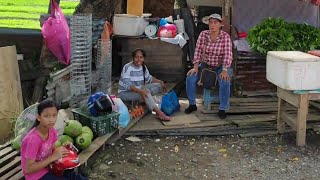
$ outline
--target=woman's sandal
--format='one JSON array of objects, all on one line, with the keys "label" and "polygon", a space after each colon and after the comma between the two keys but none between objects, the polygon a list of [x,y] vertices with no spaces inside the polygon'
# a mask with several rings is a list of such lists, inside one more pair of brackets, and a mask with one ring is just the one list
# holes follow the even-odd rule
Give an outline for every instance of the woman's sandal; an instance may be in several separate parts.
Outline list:
[{"label": "woman's sandal", "polygon": [[164,121],[170,121],[170,117],[165,115],[162,111],[161,113],[157,114],[156,116],[159,120]]}]

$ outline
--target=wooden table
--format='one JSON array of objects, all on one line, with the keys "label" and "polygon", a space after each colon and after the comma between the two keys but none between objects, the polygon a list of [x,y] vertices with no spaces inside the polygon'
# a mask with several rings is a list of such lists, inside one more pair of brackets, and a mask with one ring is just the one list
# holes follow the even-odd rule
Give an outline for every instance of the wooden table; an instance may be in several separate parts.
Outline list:
[{"label": "wooden table", "polygon": [[[296,137],[296,142],[297,146],[303,146],[305,145],[306,133],[306,122],[310,100],[319,100],[320,98],[320,93],[297,94],[295,94],[291,91],[285,90],[278,87],[277,88],[277,95],[279,99],[278,104],[277,125],[277,129],[279,133],[283,133],[285,129],[285,123],[286,123],[297,132]],[[286,104],[289,103],[293,105],[298,108],[297,114],[297,118],[293,117],[286,112]]]}]

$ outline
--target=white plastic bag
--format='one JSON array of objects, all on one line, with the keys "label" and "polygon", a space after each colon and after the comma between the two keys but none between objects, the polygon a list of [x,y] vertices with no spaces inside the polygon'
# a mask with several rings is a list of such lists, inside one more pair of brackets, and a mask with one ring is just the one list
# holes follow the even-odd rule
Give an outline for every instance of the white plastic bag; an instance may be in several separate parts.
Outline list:
[{"label": "white plastic bag", "polygon": [[65,123],[65,122],[69,121],[69,119],[67,114],[64,109],[60,109],[62,110],[59,110],[56,123],[55,123],[54,127],[57,132],[58,136],[62,135],[64,131]]}]

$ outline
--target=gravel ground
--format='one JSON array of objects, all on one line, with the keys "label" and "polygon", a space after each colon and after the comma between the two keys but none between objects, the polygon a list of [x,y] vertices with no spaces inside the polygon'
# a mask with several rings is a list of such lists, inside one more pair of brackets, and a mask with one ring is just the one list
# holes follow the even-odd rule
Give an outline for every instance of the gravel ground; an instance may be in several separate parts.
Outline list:
[{"label": "gravel ground", "polygon": [[88,168],[81,170],[92,179],[135,179],[139,180],[168,179],[235,179],[244,180],[248,179],[252,180],[259,179],[320,179],[320,154],[319,150],[320,142],[320,135],[316,134],[308,134],[307,139],[307,146],[303,147],[295,147],[295,134],[287,134],[283,136],[271,136],[248,138],[241,138],[233,136],[225,137],[140,137],[141,142],[133,142],[129,141],[124,138],[118,141],[104,151],[100,151],[91,162]]}]

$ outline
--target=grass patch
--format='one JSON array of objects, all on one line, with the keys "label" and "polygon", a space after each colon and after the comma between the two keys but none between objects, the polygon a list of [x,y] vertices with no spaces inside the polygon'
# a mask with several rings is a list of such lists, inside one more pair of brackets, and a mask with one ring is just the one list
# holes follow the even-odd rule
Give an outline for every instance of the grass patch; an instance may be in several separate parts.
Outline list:
[{"label": "grass patch", "polygon": [[[43,6],[48,7],[49,3],[49,1],[43,0],[34,0],[30,1],[22,0],[16,0],[12,1],[4,0],[0,0],[0,6],[33,6],[31,7],[39,6]],[[79,2],[71,1],[61,1],[59,5],[62,9],[74,8],[78,3]]]},{"label": "grass patch", "polygon": [[[48,11],[49,0],[28,0],[30,1],[22,0],[14,0],[10,1],[6,0],[0,0],[0,27],[17,28],[23,28],[40,29],[39,23],[39,19],[41,14],[46,14]],[[72,15],[75,9],[79,2],[75,1],[65,0],[61,0],[59,5],[65,15]]]},{"label": "grass patch", "polygon": [[1,27],[12,28],[18,28],[35,29],[40,29],[40,24],[39,20],[33,20],[27,19],[29,20],[24,20],[18,19],[20,20],[14,19],[0,19],[0,25]]},{"label": "grass patch", "polygon": [[[23,13],[27,13],[38,14],[40,18],[40,14],[46,14],[48,10],[48,7],[23,7],[19,6],[13,9],[12,8],[11,6],[0,6],[0,12],[6,12],[8,14],[12,13],[16,13],[20,12]],[[63,14],[65,15],[72,14],[74,11],[74,9],[62,9]]]},{"label": "grass patch", "polygon": [[25,19],[39,19],[39,13],[31,13],[15,12],[9,12],[11,13],[5,12],[1,12],[0,10],[0,15],[1,19],[22,19],[20,18]]},{"label": "grass patch", "polygon": [[49,3],[49,0],[28,0],[30,1],[22,0],[14,0],[10,1],[6,0],[0,0],[0,5],[16,6],[20,6],[24,5],[29,6],[33,6],[38,5],[36,6],[43,5],[47,5],[48,7]]}]

